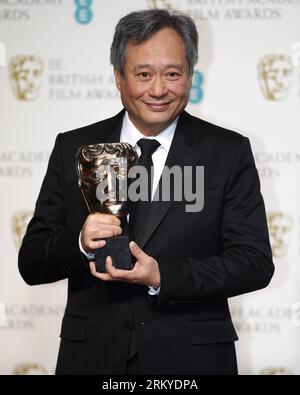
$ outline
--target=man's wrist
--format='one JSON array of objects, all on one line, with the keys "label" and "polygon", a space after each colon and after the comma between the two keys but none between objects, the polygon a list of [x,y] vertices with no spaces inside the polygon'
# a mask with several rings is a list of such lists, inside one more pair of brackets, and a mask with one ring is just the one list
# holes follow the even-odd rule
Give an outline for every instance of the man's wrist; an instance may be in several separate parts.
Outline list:
[{"label": "man's wrist", "polygon": [[80,232],[79,237],[79,248],[80,250],[89,261],[93,261],[95,259],[95,255],[93,253],[89,253],[84,250],[81,242],[81,233],[83,232]]}]

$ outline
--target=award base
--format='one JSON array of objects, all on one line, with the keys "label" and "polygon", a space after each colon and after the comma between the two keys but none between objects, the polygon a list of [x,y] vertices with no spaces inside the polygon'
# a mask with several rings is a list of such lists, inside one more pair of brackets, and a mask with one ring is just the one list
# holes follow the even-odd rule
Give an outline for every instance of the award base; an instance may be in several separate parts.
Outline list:
[{"label": "award base", "polygon": [[105,265],[107,256],[111,257],[113,262],[113,266],[118,269],[125,270],[131,270],[133,267],[132,261],[131,254],[129,247],[130,240],[128,236],[118,236],[104,239],[106,241],[106,245],[102,248],[95,251],[95,255],[96,271],[101,273],[105,271]]}]

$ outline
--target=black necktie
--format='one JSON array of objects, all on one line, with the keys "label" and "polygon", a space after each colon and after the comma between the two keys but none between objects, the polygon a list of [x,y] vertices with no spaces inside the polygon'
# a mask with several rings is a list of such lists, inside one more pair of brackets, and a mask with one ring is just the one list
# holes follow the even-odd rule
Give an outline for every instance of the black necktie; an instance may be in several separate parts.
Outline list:
[{"label": "black necktie", "polygon": [[147,171],[147,180],[143,180],[148,182],[148,197],[147,201],[138,200],[137,202],[132,202],[130,210],[129,225],[131,235],[135,240],[135,237],[141,228],[143,224],[148,213],[148,210],[151,204],[152,186],[151,167],[153,166],[152,155],[160,145],[158,141],[154,139],[148,139],[142,138],[137,143],[141,150],[141,156],[140,154],[138,165],[144,167]]}]

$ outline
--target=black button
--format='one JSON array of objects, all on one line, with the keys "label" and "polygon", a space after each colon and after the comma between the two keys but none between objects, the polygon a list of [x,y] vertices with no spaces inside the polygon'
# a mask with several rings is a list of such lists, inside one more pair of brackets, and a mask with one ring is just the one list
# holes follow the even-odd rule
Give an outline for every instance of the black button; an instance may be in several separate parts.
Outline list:
[{"label": "black button", "polygon": [[125,329],[132,330],[133,328],[133,323],[128,320],[127,319],[124,323],[124,327]]}]

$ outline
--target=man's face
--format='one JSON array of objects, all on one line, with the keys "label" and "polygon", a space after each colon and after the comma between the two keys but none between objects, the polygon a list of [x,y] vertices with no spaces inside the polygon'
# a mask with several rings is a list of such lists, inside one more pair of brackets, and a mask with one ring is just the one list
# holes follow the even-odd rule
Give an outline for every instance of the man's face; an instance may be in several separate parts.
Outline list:
[{"label": "man's face", "polygon": [[121,99],[124,106],[128,113],[131,120],[138,130],[145,135],[156,135],[170,125],[173,121],[184,109],[188,102],[192,79],[189,70],[184,43],[180,36],[172,28],[164,28],[155,34],[147,41],[136,46],[132,43],[128,43],[124,75],[115,70],[116,84],[121,94]]}]

